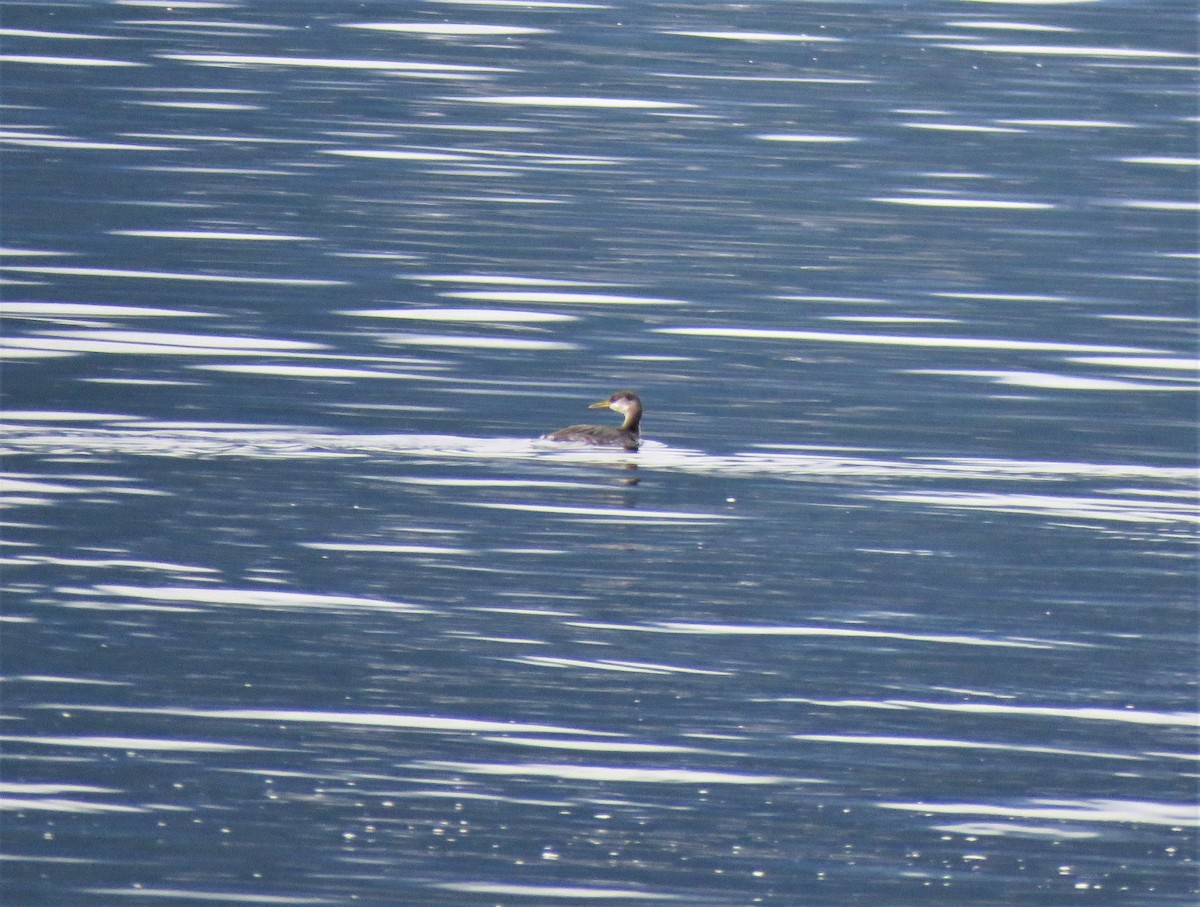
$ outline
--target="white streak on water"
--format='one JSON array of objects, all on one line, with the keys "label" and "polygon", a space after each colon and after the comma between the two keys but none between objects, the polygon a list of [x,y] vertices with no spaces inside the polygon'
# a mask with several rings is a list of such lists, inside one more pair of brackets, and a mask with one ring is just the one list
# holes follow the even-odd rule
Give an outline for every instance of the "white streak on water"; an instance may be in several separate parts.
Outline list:
[{"label": "white streak on water", "polygon": [[70,276],[85,276],[188,281],[241,284],[288,286],[344,286],[348,282],[339,280],[300,278],[282,278],[177,272],[120,269],[73,266],[20,266],[0,263],[0,270],[24,273]]},{"label": "white streak on water", "polygon": [[223,0],[113,0],[114,5],[121,6],[156,8],[162,8],[170,10],[187,9],[231,9],[238,5],[233,2],[223,2]]},{"label": "white streak on water", "polygon": [[188,310],[84,303],[0,301],[0,316],[75,317],[212,317],[209,313]]},{"label": "white streak on water", "polygon": [[415,281],[490,285],[531,286],[597,287],[609,285],[595,282],[548,278],[538,278],[523,276],[467,274],[413,274],[405,275],[407,279]]},{"label": "white streak on water", "polygon": [[912,206],[950,208],[954,209],[1005,210],[1049,210],[1057,207],[1050,203],[977,198],[909,196],[872,197],[868,200],[882,203]]},{"label": "white streak on water", "polygon": [[943,508],[1030,514],[1041,516],[1149,524],[1200,523],[1200,514],[1193,501],[1178,503],[1167,501],[1152,502],[1094,497],[945,491],[871,494],[864,496],[873,500],[930,505]]},{"label": "white streak on water", "polygon": [[0,143],[25,147],[113,151],[177,151],[181,149],[173,146],[151,145],[132,143],[87,141],[83,140],[0,132]]},{"label": "white streak on water", "polygon": [[650,892],[641,889],[627,888],[584,887],[578,886],[518,884],[487,882],[449,882],[432,884],[432,887],[449,891],[505,897],[548,898],[579,900],[680,900],[682,896]]},{"label": "white streak on water", "polygon": [[1200,816],[1194,804],[1095,798],[1083,800],[1063,800],[1033,799],[1026,805],[1002,806],[986,804],[958,803],[882,802],[877,804],[878,808],[910,811],[936,815],[969,815],[1043,819],[1060,821],[1105,822],[1194,827],[1200,826]]},{"label": "white streak on water", "polygon": [[1069,756],[1126,761],[1144,761],[1145,756],[1066,749],[1053,747],[934,738],[905,737],[877,735],[795,734],[793,739],[817,742],[846,744],[943,749],[960,749]]},{"label": "white streak on water", "polygon": [[421,150],[387,149],[323,149],[319,153],[338,156],[369,159],[390,160],[403,160],[441,162],[464,162],[474,160],[471,155],[461,153]]},{"label": "white streak on water", "polygon": [[[348,149],[344,148],[322,149],[320,154],[367,159],[461,163],[469,163],[480,169],[490,171],[501,167],[506,173],[514,168],[525,169],[544,167],[612,167],[626,162],[621,158],[588,155],[502,150],[483,148],[456,148],[446,149],[417,146],[408,148]],[[506,197],[508,201],[520,200],[528,203],[557,204],[566,202],[554,199]],[[471,196],[468,201],[497,201],[494,196]],[[500,159],[500,163],[493,163],[494,159]]]},{"label": "white streak on water", "polygon": [[[211,902],[219,905],[236,904],[262,905],[266,907],[301,907],[305,905],[336,905],[344,902],[317,897],[298,897],[266,894],[258,892],[247,894],[234,891],[187,888],[167,888],[143,885],[139,883],[137,887],[106,888],[102,887],[75,889],[83,893],[101,895],[109,898],[162,899],[196,903]],[[178,3],[166,1],[159,5],[175,7],[196,7],[225,6],[233,4]],[[137,5],[127,0],[116,0],[116,2]]]},{"label": "white streak on water", "polygon": [[1158,350],[1107,345],[1081,344],[1051,341],[1038,341],[961,337],[845,333],[832,332],[725,327],[677,327],[654,329],[659,333],[739,339],[757,339],[866,344],[963,349],[1011,350],[1057,352],[1135,354],[1160,354]]},{"label": "white streak on water", "polygon": [[613,166],[627,162],[627,158],[604,156],[504,150],[488,148],[469,148],[460,150],[475,156],[485,158],[501,158],[506,167],[515,161],[524,166],[540,165],[547,166]]},{"label": "white streak on water", "polygon": [[[0,794],[11,794],[15,793],[41,795],[71,793],[120,793],[120,789],[98,787],[89,785],[57,784],[53,783],[36,783],[6,782],[0,781]],[[14,740],[10,737],[3,737],[3,740]],[[25,740],[26,738],[14,738],[20,740]],[[35,740],[39,738],[28,738]]]},{"label": "white streak on water", "polygon": [[680,674],[707,676],[733,676],[733,672],[690,668],[657,664],[609,659],[588,660],[549,656],[523,656],[500,659],[509,662],[542,667],[574,668],[579,669],[661,675]]},{"label": "white streak on water", "polygon": [[572,734],[593,737],[622,737],[622,734],[544,724],[456,718],[443,716],[409,715],[393,713],[343,712],[279,709],[204,709],[69,705],[56,704],[45,707],[55,710],[61,710],[243,721],[283,723],[324,724],[339,726],[374,727],[388,729],[467,733]]},{"label": "white streak on water", "polygon": [[1165,384],[1148,381],[1136,381],[1108,378],[1100,378],[1018,370],[960,370],[938,369],[910,369],[903,372],[909,374],[922,374],[988,378],[1001,385],[1047,389],[1096,391],[1154,391],[1195,392],[1198,387],[1193,384]]},{"label": "white streak on water", "polygon": [[1100,832],[1065,829],[1058,825],[1035,826],[990,822],[969,822],[932,826],[935,830],[947,833],[975,837],[1010,837],[1061,840],[1078,840],[1100,838]]},{"label": "white streak on water", "polygon": [[128,229],[130,230],[113,230],[107,231],[109,235],[150,238],[194,240],[248,241],[273,242],[296,241],[314,241],[315,237],[290,234],[279,234],[225,231]]},{"label": "white streak on water", "polygon": [[1024,133],[1023,129],[1012,127],[985,126],[973,124],[959,124],[935,122],[904,122],[899,125],[908,128],[921,129],[938,131],[957,132],[1012,134]]},{"label": "white streak on water", "polygon": [[[1132,463],[1097,463],[953,457],[870,458],[861,456],[796,453],[781,445],[723,456],[643,440],[640,452],[560,444],[520,438],[478,438],[444,435],[399,434],[367,435],[333,434],[296,429],[204,423],[151,423],[115,414],[28,410],[0,412],[0,420],[10,450],[186,456],[231,456],[264,459],[329,456],[435,456],[490,462],[498,458],[545,459],[597,464],[634,463],[646,468],[676,469],[695,474],[737,476],[772,476],[782,479],[825,477],[873,477],[886,480],[921,479],[1055,482],[1073,480],[1117,479],[1194,484],[1195,468],[1154,466]],[[127,423],[117,428],[42,427],[39,423],[81,421]]]},{"label": "white streak on water", "polygon": [[[133,169],[149,173],[193,174],[200,175],[270,176],[297,176],[301,174],[301,170],[295,169],[291,170],[260,168],[230,167],[182,166],[140,166]],[[196,204],[180,203],[175,207],[208,207],[203,205]],[[115,276],[137,276],[133,274],[114,275]]]},{"label": "white streak on water", "polygon": [[426,0],[426,2],[448,5],[456,5],[476,7],[505,7],[551,9],[611,9],[611,4],[580,2],[574,0]]},{"label": "white streak on water", "polygon": [[440,294],[446,297],[483,301],[596,305],[616,305],[637,306],[660,305],[680,306],[689,304],[684,300],[668,298],[610,294],[540,291],[506,290],[474,290],[470,291],[453,291]]},{"label": "white streak on water", "polygon": [[807,34],[733,30],[725,31],[682,31],[668,30],[661,33],[676,36],[764,43],[781,42],[793,43],[797,42],[812,43],[840,43],[843,39],[827,36],[816,36]]},{"label": "white streak on water", "polygon": [[[309,139],[292,139],[256,136],[243,134],[164,133],[127,132],[120,135],[135,138],[144,138],[177,141],[221,143],[230,145],[251,144],[308,145],[316,144],[315,140]],[[256,94],[258,92],[238,92]]]},{"label": "white streak on water", "polygon": [[1131,129],[1140,128],[1137,124],[1106,120],[1100,120],[1045,118],[1023,118],[1019,119],[1003,119],[996,121],[1001,123],[1020,126],[1034,126],[1066,128],[1101,129],[1105,128],[1120,129]]},{"label": "white streak on water", "polygon": [[[246,745],[224,744],[205,741],[191,741],[176,739],[161,739],[109,736],[17,736],[5,735],[0,737],[0,742],[28,743],[51,746],[142,751],[217,753],[246,752],[266,752],[269,748]],[[0,783],[0,793],[6,787]]]},{"label": "white streak on water", "polygon": [[22,337],[10,339],[0,339],[0,359],[12,356],[26,356],[39,353],[47,355],[69,355],[85,353],[105,353],[163,355],[200,355],[204,356],[229,355],[257,356],[278,355],[278,351],[235,349],[218,347],[186,346],[125,341],[110,341],[81,339],[75,340],[41,337]]},{"label": "white streak on water", "polygon": [[406,333],[384,335],[380,340],[388,344],[454,348],[516,350],[568,350],[578,348],[576,344],[559,341],[549,341],[496,336],[492,337],[457,335],[434,335]]},{"label": "white streak on water", "polygon": [[290,378],[307,378],[323,380],[374,379],[408,380],[415,381],[439,381],[445,380],[432,375],[362,369],[321,366],[245,364],[202,364],[187,366],[192,369],[198,370]]},{"label": "white streak on water", "polygon": [[0,354],[6,349],[59,351],[74,353],[97,352],[108,353],[168,355],[231,355],[260,356],[294,354],[300,351],[323,349],[320,344],[289,340],[110,329],[78,331],[56,330],[33,336],[0,339]]},{"label": "white streak on water", "polygon": [[489,736],[481,738],[488,742],[526,747],[558,749],[583,752],[657,753],[702,753],[707,751],[698,748],[663,744],[649,744],[607,740],[601,741],[567,739],[523,738],[512,736]]},{"label": "white streak on water", "polygon": [[1190,371],[1194,374],[1200,373],[1200,360],[1181,357],[1146,357],[1096,356],[1094,357],[1071,357],[1068,361],[1083,364],[1135,368]]},{"label": "white streak on water", "polygon": [[543,488],[595,489],[596,485],[592,483],[549,480],[530,480],[487,478],[474,479],[439,477],[423,478],[398,476],[388,480],[396,483],[426,486],[504,488]]},{"label": "white streak on water", "polygon": [[63,358],[74,354],[70,352],[44,349],[24,348],[4,348],[0,341],[0,360]]},{"label": "white streak on water", "polygon": [[[550,800],[508,796],[498,793],[486,793],[475,791],[468,791],[460,788],[448,790],[435,790],[425,789],[421,790],[387,791],[386,796],[387,800],[404,799],[442,799],[458,801],[469,800],[499,803],[512,806],[532,806],[564,809],[574,806],[570,800]],[[278,777],[277,772],[270,772],[271,777]],[[301,776],[297,772],[294,776]]]},{"label": "white streak on water", "polygon": [[93,67],[134,67],[147,65],[139,62],[106,59],[4,54],[0,58],[0,63],[7,64],[22,64],[68,66]]},{"label": "white streak on water", "polygon": [[121,330],[100,330],[96,331],[72,331],[50,332],[50,336],[73,337],[88,339],[95,338],[162,345],[190,347],[199,346],[233,350],[284,351],[324,349],[322,344],[294,340],[214,335],[198,335],[174,333]]},{"label": "white streak on water", "polygon": [[1059,295],[981,292],[950,292],[936,292],[929,294],[936,298],[961,299],[988,301],[1045,303],[1062,303],[1074,301],[1071,297]]},{"label": "white streak on water", "polygon": [[233,102],[200,101],[196,100],[186,101],[139,101],[128,102],[141,106],[176,109],[216,111],[222,112],[231,111],[255,111],[265,109],[261,106],[247,103]]},{"label": "white streak on water", "polygon": [[452,101],[485,104],[561,108],[649,110],[662,110],[693,109],[696,105],[683,103],[623,98],[561,96],[542,95],[499,95],[491,96],[456,97],[446,99]]},{"label": "white streak on water", "polygon": [[1196,712],[1157,712],[1128,708],[1116,708],[1089,706],[1028,706],[975,702],[936,702],[905,700],[824,700],[796,697],[779,697],[767,701],[801,703],[836,708],[848,708],[878,710],[908,710],[953,712],[992,717],[1035,717],[1067,719],[1073,721],[1100,721],[1128,724],[1173,727],[1200,727],[1200,715]]},{"label": "white streak on water", "polygon": [[114,804],[107,804],[57,798],[22,798],[0,797],[0,811],[73,813],[82,815],[112,813],[145,813],[147,809]]},{"label": "white streak on water", "polygon": [[1119,200],[1112,203],[1117,207],[1139,210],[1149,210],[1169,212],[1194,213],[1200,210],[1200,202],[1193,200],[1180,201],[1168,200],[1135,199],[1131,200]]},{"label": "white streak on water", "polygon": [[783,133],[762,133],[754,136],[755,138],[763,141],[810,144],[824,144],[851,143],[860,141],[858,137],[824,134]]},{"label": "white streak on water", "polygon": [[683,80],[737,83],[795,84],[836,85],[874,85],[877,80],[872,78],[820,76],[790,76],[763,74],[759,75],[741,75],[668,71],[652,73],[655,77],[672,80]]},{"label": "white streak on water", "polygon": [[447,196],[447,201],[466,201],[484,204],[507,205],[565,205],[571,203],[564,199],[512,196],[488,195],[478,195],[476,196]]},{"label": "white streak on water", "polygon": [[0,420],[43,422],[133,422],[139,421],[139,417],[95,412],[85,412],[0,409]]},{"label": "white streak on water", "polygon": [[464,506],[468,506],[491,509],[562,515],[593,516],[613,519],[647,521],[709,521],[742,519],[742,517],[725,514],[655,510],[646,510],[630,508],[597,508],[548,505],[539,503],[532,504],[463,502]]},{"label": "white streak on water", "polygon": [[58,40],[113,40],[110,36],[45,31],[39,30],[0,28],[0,37],[17,37]]},{"label": "white streak on water", "polygon": [[[506,134],[519,134],[524,135],[545,133],[545,129],[531,126],[470,123],[456,120],[446,122],[426,123],[408,122],[404,124],[406,130],[417,131],[422,130],[461,133]],[[360,132],[330,130],[323,133],[330,136],[343,136],[354,137],[364,135]]]},{"label": "white streak on water", "polygon": [[894,704],[907,708],[1003,716],[1061,717],[1077,720],[1092,720],[1147,725],[1193,727],[1200,727],[1200,714],[1193,712],[1153,712],[1129,708],[1124,709],[1093,707],[1050,707],[1024,706],[984,703],[939,703],[899,700],[892,700]]},{"label": "white streak on water", "polygon": [[[61,794],[122,794],[123,790],[86,785],[39,783],[8,783],[0,783],[0,811],[75,813],[75,814],[140,813],[149,812],[149,808],[62,798]],[[37,738],[3,737],[4,741],[40,743],[49,740],[53,743],[58,742],[53,738]],[[171,809],[171,807],[156,807],[160,809]]]},{"label": "white streak on water", "polygon": [[829,303],[866,304],[872,305],[889,303],[888,299],[877,297],[840,296],[805,295],[784,294],[772,296],[771,298],[784,301]]},{"label": "white streak on water", "polygon": [[1138,49],[1122,47],[1096,47],[1053,45],[1019,44],[973,44],[945,43],[933,45],[943,49],[966,50],[990,53],[1017,54],[1035,56],[1086,57],[1109,59],[1160,60],[1194,60],[1193,54],[1147,49]]},{"label": "white streak on water", "polygon": [[412,604],[364,597],[270,590],[167,586],[147,587],[116,584],[99,584],[89,589],[59,589],[81,595],[150,600],[158,602],[182,602],[196,604],[229,605],[245,607],[296,608],[325,608],[329,609],[364,608],[407,613],[432,613],[428,610]]},{"label": "white streak on water", "polygon": [[171,573],[206,574],[220,573],[220,569],[171,563],[115,558],[93,558],[65,557],[45,555],[21,555],[6,560],[8,564],[29,566],[46,564],[58,566],[79,567],[94,569],[107,569],[111,568],[161,571]]},{"label": "white streak on water", "polygon": [[1200,166],[1200,158],[1196,157],[1164,156],[1131,156],[1118,158],[1119,161],[1127,163],[1146,164],[1166,166],[1182,166],[1191,167]]},{"label": "white streak on water", "polygon": [[839,315],[837,316],[822,316],[820,320],[842,322],[877,324],[943,324],[947,323],[954,324],[962,323],[961,319],[938,317],[899,316],[873,315]]},{"label": "white streak on water", "polygon": [[556,322],[572,321],[577,320],[576,316],[557,313],[486,308],[429,308],[411,309],[376,309],[343,311],[338,314],[362,317],[490,324]]},{"label": "white streak on water", "polygon": [[89,490],[79,487],[46,482],[15,479],[7,476],[0,476],[0,492],[7,496],[14,494],[76,494]]},{"label": "white streak on water", "polygon": [[1099,0],[963,0],[963,2],[969,2],[994,5],[1037,6],[1053,6],[1095,3]]},{"label": "white streak on water", "polygon": [[[1114,314],[1099,314],[1098,318],[1106,320],[1164,324],[1190,325],[1194,324],[1194,319],[1181,316],[1162,316],[1148,315]],[[1168,258],[1177,257],[1182,258],[1188,256],[1165,254],[1162,256]]]},{"label": "white streak on water", "polygon": [[53,256],[61,256],[69,253],[42,250],[38,250],[6,246],[0,248],[0,256],[42,257]]},{"label": "white streak on water", "polygon": [[491,73],[514,72],[512,68],[462,65],[404,61],[273,56],[242,54],[158,54],[159,58],[203,65],[234,66],[272,66],[364,70],[421,72],[432,73],[442,72],[461,73]]},{"label": "white streak on water", "polygon": [[127,687],[133,685],[130,681],[122,681],[102,680],[91,678],[67,677],[48,675],[18,675],[4,677],[2,682],[24,682],[50,684],[75,684],[93,686]]},{"label": "white streak on water", "polygon": [[1077,29],[1065,27],[1028,23],[999,21],[995,20],[956,20],[944,22],[947,27],[981,29],[1067,33],[1076,32]]},{"label": "white streak on water", "polygon": [[[407,357],[368,356],[347,356],[306,351],[312,349],[324,349],[320,345],[294,341],[264,340],[256,345],[252,338],[235,338],[245,343],[230,343],[229,337],[213,336],[214,345],[206,345],[207,336],[172,335],[162,341],[142,339],[90,339],[88,335],[101,332],[79,332],[79,339],[65,339],[60,336],[36,335],[0,341],[0,357],[11,351],[19,353],[27,349],[61,351],[63,355],[93,352],[150,355],[205,356],[284,357],[295,360],[375,363],[386,366],[439,367],[437,362]],[[336,377],[336,368],[277,366],[232,365],[227,367],[210,366],[215,370],[244,371],[251,373],[323,377]],[[353,372],[353,377],[386,377],[410,380],[432,380],[427,375],[365,369]],[[104,378],[85,378],[81,380],[103,383],[134,383],[134,379]],[[138,384],[183,384],[189,382],[137,379]],[[191,427],[181,424],[147,423],[147,427]],[[196,423],[204,428],[220,428],[216,423]],[[120,417],[99,415],[98,420]],[[46,332],[61,335],[69,332]]]},{"label": "white streak on water", "polygon": [[642,625],[615,624],[585,621],[566,621],[567,625],[590,629],[599,629],[629,632],[713,636],[816,637],[875,639],[955,645],[1040,650],[1068,647],[1073,648],[1091,648],[1091,644],[1056,640],[994,638],[960,635],[918,634],[889,631],[831,627],[765,625],[708,624],[677,622],[665,622]]},{"label": "white streak on water", "polygon": [[[292,30],[289,26],[208,20],[168,19],[130,19],[122,21],[124,25],[164,27],[184,29],[207,28],[246,32],[279,32]],[[140,4],[134,3],[122,3],[118,0],[116,5],[137,5],[168,8],[172,10],[183,8],[205,9],[210,8],[229,8],[235,4],[217,3],[179,3],[168,0]]]},{"label": "white streak on water", "polygon": [[436,23],[404,23],[369,22],[365,23],[343,23],[338,27],[410,34],[440,36],[520,36],[550,33],[550,30],[541,28],[499,25]]},{"label": "white streak on water", "polygon": [[129,484],[133,480],[103,476],[58,476],[59,481],[47,481],[42,477],[16,473],[0,473],[0,501],[3,507],[28,506],[46,506],[52,503],[54,495],[102,494],[151,497],[156,496],[166,496],[166,492],[135,487]]},{"label": "white streak on water", "polygon": [[637,768],[537,763],[518,763],[514,764],[461,762],[434,760],[422,760],[409,764],[415,768],[460,773],[505,776],[549,777],[564,780],[601,781],[621,783],[686,784],[722,784],[743,785],[776,784],[801,781],[805,779],[791,779],[780,776],[679,769]]},{"label": "white streak on water", "polygon": [[409,554],[430,555],[468,555],[474,553],[471,549],[433,546],[394,544],[352,543],[334,543],[308,542],[299,544],[299,547],[314,550],[371,553]]}]

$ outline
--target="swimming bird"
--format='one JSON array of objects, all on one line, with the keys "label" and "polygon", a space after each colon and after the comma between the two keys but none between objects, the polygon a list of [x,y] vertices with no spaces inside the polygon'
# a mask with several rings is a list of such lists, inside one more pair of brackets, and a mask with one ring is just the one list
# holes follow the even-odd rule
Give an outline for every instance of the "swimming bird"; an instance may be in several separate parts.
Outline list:
[{"label": "swimming bird", "polygon": [[620,391],[613,394],[607,399],[589,405],[590,409],[610,409],[625,416],[620,427],[604,425],[582,424],[573,425],[544,435],[542,439],[554,441],[572,441],[592,445],[621,447],[627,450],[636,451],[640,443],[639,426],[644,407],[637,394],[632,391]]}]

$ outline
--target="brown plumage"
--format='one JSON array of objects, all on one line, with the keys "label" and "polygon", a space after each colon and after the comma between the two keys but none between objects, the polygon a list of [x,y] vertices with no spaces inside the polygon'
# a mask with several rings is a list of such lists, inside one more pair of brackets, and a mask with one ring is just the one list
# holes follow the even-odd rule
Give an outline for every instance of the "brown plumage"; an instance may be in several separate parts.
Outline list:
[{"label": "brown plumage", "polygon": [[610,409],[623,415],[625,419],[620,427],[588,424],[572,425],[543,436],[545,440],[575,442],[592,445],[621,447],[627,450],[637,450],[640,442],[639,426],[643,408],[640,398],[633,391],[622,391],[612,394],[608,399],[592,404],[588,407],[594,409],[603,408]]}]

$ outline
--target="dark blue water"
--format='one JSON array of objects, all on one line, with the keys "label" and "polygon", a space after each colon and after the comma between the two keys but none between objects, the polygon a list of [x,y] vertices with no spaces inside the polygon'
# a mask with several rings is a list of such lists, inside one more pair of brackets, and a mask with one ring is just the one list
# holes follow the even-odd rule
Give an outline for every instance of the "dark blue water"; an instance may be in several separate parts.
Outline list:
[{"label": "dark blue water", "polygon": [[[747,905],[1194,904],[1196,885],[1196,172],[1194,7],[1185,3],[430,3],[5,3],[0,24],[3,536],[0,900],[7,904]],[[589,418],[585,405],[628,386],[647,401],[638,453],[536,442],[541,432]]]}]

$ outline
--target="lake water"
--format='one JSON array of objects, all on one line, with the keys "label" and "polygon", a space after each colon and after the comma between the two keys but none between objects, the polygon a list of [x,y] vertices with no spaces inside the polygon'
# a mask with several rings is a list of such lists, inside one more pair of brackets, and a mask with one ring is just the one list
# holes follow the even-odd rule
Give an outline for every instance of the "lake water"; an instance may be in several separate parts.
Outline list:
[{"label": "lake water", "polygon": [[[3,170],[4,544],[0,898],[5,904],[724,905],[1193,905],[1197,897],[1196,44],[1191,2],[505,2],[501,1],[5,3],[0,38]],[[639,453],[538,443],[540,433],[591,417],[586,404],[631,386],[647,401]]]}]

